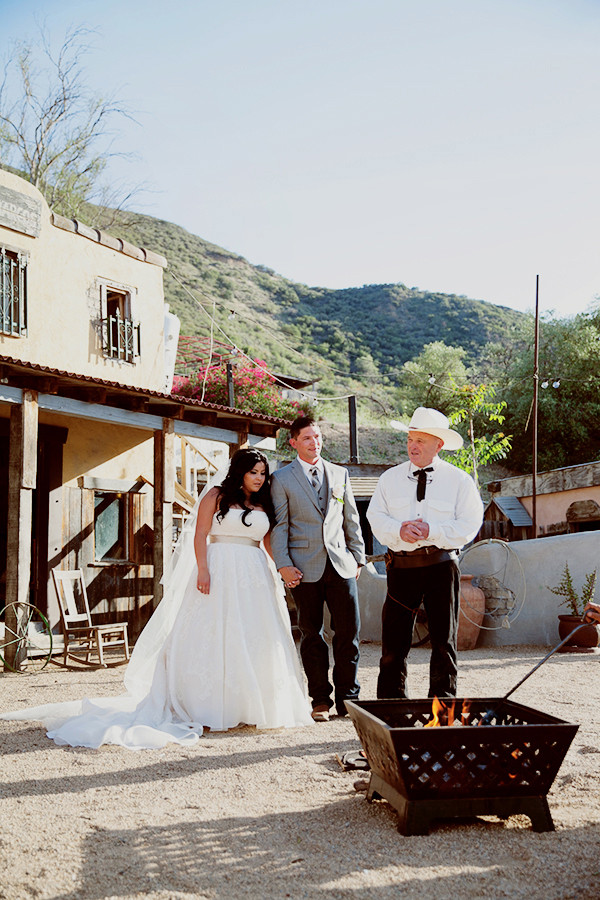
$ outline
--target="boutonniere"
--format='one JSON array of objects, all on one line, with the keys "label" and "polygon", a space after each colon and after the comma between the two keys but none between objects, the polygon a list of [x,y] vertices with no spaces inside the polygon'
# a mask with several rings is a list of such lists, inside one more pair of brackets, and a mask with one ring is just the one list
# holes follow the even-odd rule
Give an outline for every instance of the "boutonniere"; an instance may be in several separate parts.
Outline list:
[{"label": "boutonniere", "polygon": [[344,484],[339,486],[334,486],[331,491],[333,499],[339,501],[337,502],[344,503]]}]

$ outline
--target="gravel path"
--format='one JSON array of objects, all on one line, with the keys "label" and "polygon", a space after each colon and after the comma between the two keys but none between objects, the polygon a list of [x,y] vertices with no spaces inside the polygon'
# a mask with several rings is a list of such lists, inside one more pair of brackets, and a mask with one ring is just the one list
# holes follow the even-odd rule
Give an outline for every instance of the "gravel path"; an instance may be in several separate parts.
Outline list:
[{"label": "gravel path", "polygon": [[[204,736],[194,748],[169,745],[165,750],[133,752],[113,746],[95,750],[56,747],[34,723],[0,722],[3,778],[0,788],[0,896],[2,900],[111,898],[165,900],[189,898],[347,898],[369,900],[388,898],[519,898],[553,900],[600,897],[600,655],[554,655],[511,699],[581,725],[548,797],[557,831],[537,834],[523,815],[503,821],[493,817],[433,823],[429,836],[402,837],[396,830],[396,814],[385,801],[370,804],[352,787],[358,773],[341,771],[334,755],[359,746],[351,721],[342,718],[307,728],[260,733],[249,727]],[[68,671],[53,667],[36,676],[0,675],[0,707],[4,710],[51,701],[120,693],[123,669]],[[517,647],[469,651],[460,654],[460,696],[501,696],[531,669],[547,648]],[[428,650],[413,650],[410,659],[410,688],[413,696],[427,696]],[[362,697],[374,697],[379,645],[362,645]]]}]

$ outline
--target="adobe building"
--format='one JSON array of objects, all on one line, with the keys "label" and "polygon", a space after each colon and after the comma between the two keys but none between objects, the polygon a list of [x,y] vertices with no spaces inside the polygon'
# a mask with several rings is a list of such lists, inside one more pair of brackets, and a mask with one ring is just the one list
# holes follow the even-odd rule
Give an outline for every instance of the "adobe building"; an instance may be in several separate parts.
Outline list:
[{"label": "adobe building", "polygon": [[172,549],[173,504],[178,499],[176,445],[179,438],[225,442],[231,451],[241,446],[275,447],[275,437],[284,420],[184,398],[170,394],[179,322],[164,306],[163,271],[168,262],[157,254],[53,213],[33,184],[0,169],[0,609],[13,602],[31,602],[57,624],[58,611],[50,576],[51,568],[83,568],[95,622],[128,618],[133,633],[139,631],[163,593],[160,581]]},{"label": "adobe building", "polygon": [[600,530],[600,462],[592,462],[561,468],[538,474],[536,484],[536,505],[537,535],[533,535],[533,488],[531,475],[516,476],[490,483],[486,486],[492,496],[485,512],[484,523],[478,539],[497,537],[508,540],[520,540],[536,537]]}]

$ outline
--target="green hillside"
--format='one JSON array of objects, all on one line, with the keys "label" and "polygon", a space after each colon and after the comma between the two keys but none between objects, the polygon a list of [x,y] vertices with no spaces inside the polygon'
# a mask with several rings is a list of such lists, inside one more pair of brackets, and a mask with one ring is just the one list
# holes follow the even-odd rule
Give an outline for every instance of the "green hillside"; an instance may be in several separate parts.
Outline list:
[{"label": "green hillside", "polygon": [[183,335],[208,336],[214,303],[215,319],[222,330],[215,330],[215,339],[232,342],[251,356],[265,359],[272,370],[320,380],[320,392],[333,393],[370,383],[377,395],[385,395],[397,382],[399,370],[403,363],[419,354],[424,345],[437,340],[466,349],[465,363],[473,364],[487,341],[505,339],[523,317],[514,310],[459,296],[427,292],[397,284],[379,285],[333,290],[292,282],[262,266],[254,266],[235,254],[211,244],[171,223],[140,215],[128,229],[129,240],[165,255],[170,264],[165,276],[165,294],[172,310],[181,318]]},{"label": "green hillside", "polygon": [[[436,341],[465,349],[465,365],[477,368],[479,356],[488,341],[512,344],[511,336],[518,331],[524,317],[516,311],[463,297],[428,292],[396,284],[332,290],[292,282],[264,266],[254,266],[241,257],[212,244],[178,226],[147,216],[129,214],[126,232],[116,228],[133,243],[163,254],[170,263],[164,278],[166,300],[182,321],[181,334],[208,338],[214,316],[214,339],[237,346],[251,357],[265,360],[273,373],[315,381],[318,396],[343,398],[319,402],[315,411],[321,422],[328,457],[341,462],[349,458],[347,393],[357,396],[360,460],[366,463],[393,463],[404,456],[405,441],[388,424],[402,412],[403,396],[400,386],[402,364],[418,355],[426,344]],[[413,393],[410,403],[428,402]]]}]

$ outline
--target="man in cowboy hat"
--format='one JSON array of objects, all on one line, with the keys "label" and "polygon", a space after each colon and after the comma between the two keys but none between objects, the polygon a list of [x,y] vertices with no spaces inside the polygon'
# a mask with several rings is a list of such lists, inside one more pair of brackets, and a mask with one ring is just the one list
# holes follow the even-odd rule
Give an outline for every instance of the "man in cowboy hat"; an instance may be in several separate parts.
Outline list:
[{"label": "man in cowboy hat", "polygon": [[382,613],[382,652],[377,689],[378,698],[406,697],[407,658],[411,647],[414,618],[422,601],[427,615],[431,647],[429,696],[448,697],[456,696],[457,668],[456,648],[460,586],[457,551],[474,538],[480,528],[483,516],[483,505],[472,477],[439,457],[439,450],[458,450],[463,444],[462,437],[450,428],[447,416],[434,409],[419,407],[415,411],[408,426],[393,421],[391,425],[407,433],[408,461],[387,470],[380,478],[367,512],[373,533],[382,544],[386,545],[387,594]]}]

